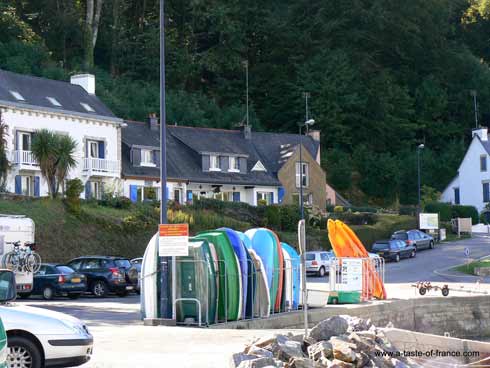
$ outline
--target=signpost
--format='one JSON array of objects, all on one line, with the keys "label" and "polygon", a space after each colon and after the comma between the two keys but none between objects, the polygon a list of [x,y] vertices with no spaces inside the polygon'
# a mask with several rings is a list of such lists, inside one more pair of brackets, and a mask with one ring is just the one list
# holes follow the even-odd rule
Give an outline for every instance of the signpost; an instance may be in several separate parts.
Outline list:
[{"label": "signpost", "polygon": [[422,230],[438,230],[439,228],[439,215],[436,213],[420,213],[419,216],[419,228]]},{"label": "signpost", "polygon": [[164,257],[188,256],[188,248],[189,228],[188,224],[159,224],[159,256]]},{"label": "signpost", "polygon": [[363,260],[354,258],[350,259],[344,258],[341,264],[341,291],[362,291],[362,280]]},{"label": "signpost", "polygon": [[305,256],[306,250],[306,235],[305,220],[303,219],[298,222],[298,238],[299,250],[301,258],[302,293],[303,308],[304,318],[304,325],[305,331],[304,336],[307,337],[308,335],[308,312],[307,314],[308,304],[307,297],[308,295],[306,283],[306,254]]}]

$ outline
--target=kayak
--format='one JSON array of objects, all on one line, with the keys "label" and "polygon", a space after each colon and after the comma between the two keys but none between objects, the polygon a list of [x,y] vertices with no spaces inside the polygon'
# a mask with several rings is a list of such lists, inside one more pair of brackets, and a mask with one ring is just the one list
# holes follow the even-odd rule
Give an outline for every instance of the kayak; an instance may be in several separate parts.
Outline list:
[{"label": "kayak", "polygon": [[281,243],[283,250],[287,252],[289,256],[290,260],[290,264],[289,265],[291,273],[291,277],[292,293],[291,297],[292,303],[291,305],[292,309],[298,309],[300,297],[301,286],[300,263],[300,257],[294,248],[286,243]]}]

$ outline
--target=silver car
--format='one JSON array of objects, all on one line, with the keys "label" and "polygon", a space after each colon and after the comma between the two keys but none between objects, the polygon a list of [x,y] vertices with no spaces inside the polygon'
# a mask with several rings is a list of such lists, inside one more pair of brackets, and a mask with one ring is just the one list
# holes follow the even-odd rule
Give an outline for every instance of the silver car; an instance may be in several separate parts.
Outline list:
[{"label": "silver car", "polygon": [[324,277],[329,271],[331,260],[334,256],[332,252],[324,251],[313,251],[305,253],[306,267],[306,273],[314,273],[320,277]]}]

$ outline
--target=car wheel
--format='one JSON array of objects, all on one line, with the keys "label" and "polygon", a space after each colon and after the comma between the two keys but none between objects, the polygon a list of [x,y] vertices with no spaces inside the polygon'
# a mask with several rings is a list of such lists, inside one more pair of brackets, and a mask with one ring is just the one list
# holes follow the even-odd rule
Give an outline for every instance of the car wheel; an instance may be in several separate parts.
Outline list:
[{"label": "car wheel", "polygon": [[81,293],[70,293],[69,295],[68,293],[68,298],[72,299],[75,300],[73,299],[78,299],[81,295]]},{"label": "car wheel", "polygon": [[434,242],[432,241],[430,241],[429,246],[430,249],[433,249],[434,247]]},{"label": "car wheel", "polygon": [[122,292],[117,292],[116,295],[120,297],[125,297],[129,294],[128,293],[127,291],[120,291]]},{"label": "car wheel", "polygon": [[416,252],[414,249],[411,253],[410,258],[415,258],[416,256]]},{"label": "car wheel", "polygon": [[103,281],[99,280],[94,283],[92,287],[92,291],[95,296],[99,298],[106,297],[108,293],[108,288],[107,284]]},{"label": "car wheel", "polygon": [[41,353],[36,345],[30,340],[26,338],[18,336],[8,337],[8,348],[7,365],[8,367],[29,368],[41,368],[42,364],[42,357]]},{"label": "car wheel", "polygon": [[42,293],[43,299],[48,300],[52,300],[54,296],[54,290],[50,287],[49,286],[44,288]]},{"label": "car wheel", "polygon": [[395,258],[395,262],[400,262],[400,255],[398,254],[396,254]]},{"label": "car wheel", "polygon": [[318,276],[320,277],[324,277],[326,273],[325,268],[322,266],[321,266],[318,272]]}]

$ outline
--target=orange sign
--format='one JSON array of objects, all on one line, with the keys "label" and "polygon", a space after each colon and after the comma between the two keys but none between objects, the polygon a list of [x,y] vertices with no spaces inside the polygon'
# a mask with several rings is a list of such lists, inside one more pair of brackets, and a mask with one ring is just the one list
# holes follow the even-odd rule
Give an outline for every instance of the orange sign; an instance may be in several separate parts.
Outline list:
[{"label": "orange sign", "polygon": [[167,236],[188,236],[189,234],[189,225],[187,224],[160,224],[159,227],[159,235],[160,237]]}]

